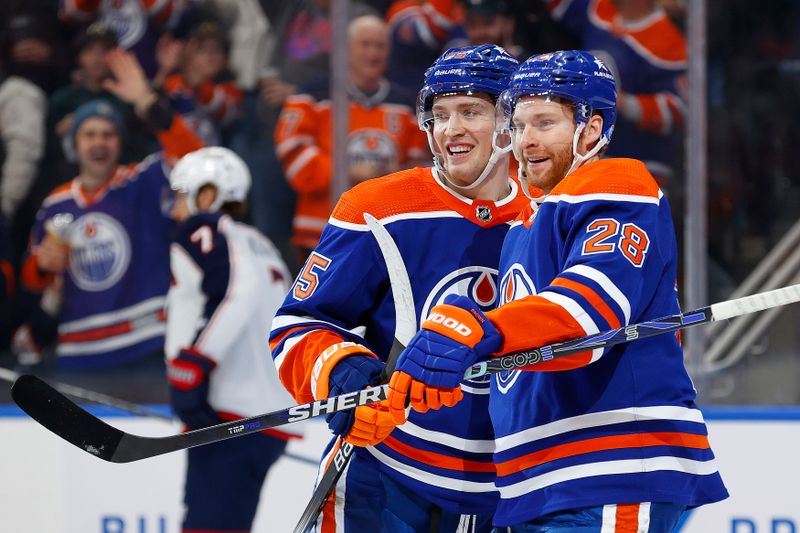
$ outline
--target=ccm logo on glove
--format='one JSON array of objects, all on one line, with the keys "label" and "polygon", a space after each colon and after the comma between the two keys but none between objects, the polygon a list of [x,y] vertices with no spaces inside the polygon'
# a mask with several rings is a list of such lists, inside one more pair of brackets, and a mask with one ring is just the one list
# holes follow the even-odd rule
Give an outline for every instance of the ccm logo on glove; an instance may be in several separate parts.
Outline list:
[{"label": "ccm logo on glove", "polygon": [[472,329],[453,318],[437,312],[434,312],[429,315],[428,320],[429,321],[436,324],[440,324],[454,331],[465,338],[472,334]]}]

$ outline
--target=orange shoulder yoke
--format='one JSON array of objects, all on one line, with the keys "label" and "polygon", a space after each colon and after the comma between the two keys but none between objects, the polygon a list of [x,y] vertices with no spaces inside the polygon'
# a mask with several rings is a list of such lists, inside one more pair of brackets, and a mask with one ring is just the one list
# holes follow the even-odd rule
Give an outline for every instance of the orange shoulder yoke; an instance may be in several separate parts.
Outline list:
[{"label": "orange shoulder yoke", "polygon": [[660,187],[642,162],[636,159],[618,158],[609,158],[584,165],[560,182],[552,191],[552,195],[564,194],[569,195],[611,194],[658,197]]},{"label": "orange shoulder yoke", "polygon": [[366,224],[362,213],[367,212],[379,219],[410,212],[430,212],[448,209],[432,192],[426,181],[426,176],[430,176],[430,168],[418,167],[397,172],[361,183],[342,195],[333,212],[332,217],[340,221],[357,224]]}]

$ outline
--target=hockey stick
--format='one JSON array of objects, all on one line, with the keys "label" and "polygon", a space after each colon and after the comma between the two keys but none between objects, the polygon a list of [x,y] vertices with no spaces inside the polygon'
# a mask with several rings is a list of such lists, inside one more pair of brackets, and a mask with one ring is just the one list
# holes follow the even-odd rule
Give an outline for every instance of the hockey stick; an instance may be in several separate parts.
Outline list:
[{"label": "hockey stick", "polygon": [[[413,295],[407,271],[404,262],[397,246],[388,232],[371,214],[364,213],[365,220],[377,242],[386,264],[392,290],[395,313],[395,331],[394,340],[387,358],[386,364],[378,379],[378,383],[386,383],[394,370],[397,359],[404,348],[416,332],[417,325]],[[325,503],[330,496],[355,451],[355,446],[339,437],[334,445],[335,453],[326,470],[316,487],[294,530],[294,533],[305,533],[316,520]]]},{"label": "hockey stick", "polygon": [[[52,387],[64,394],[80,400],[87,401],[96,404],[111,407],[137,415],[160,419],[168,421],[175,421],[172,417],[141,405],[76,386],[63,383],[55,382],[51,383]],[[15,371],[6,368],[0,367],[0,379],[13,383],[22,375]]]},{"label": "hockey stick", "polygon": [[[154,438],[129,434],[109,425],[88,413],[41,380],[31,375],[22,375],[12,387],[12,397],[21,408],[39,423],[62,438],[89,453],[110,462],[129,462],[251,433],[288,423],[384,400],[388,389],[386,384],[237,421],[229,422],[177,435]],[[618,344],[768,309],[800,301],[800,284],[718,303],[689,312],[672,315],[518,353],[506,355],[473,365],[465,373],[465,379],[511,370],[597,348],[605,348]]]}]

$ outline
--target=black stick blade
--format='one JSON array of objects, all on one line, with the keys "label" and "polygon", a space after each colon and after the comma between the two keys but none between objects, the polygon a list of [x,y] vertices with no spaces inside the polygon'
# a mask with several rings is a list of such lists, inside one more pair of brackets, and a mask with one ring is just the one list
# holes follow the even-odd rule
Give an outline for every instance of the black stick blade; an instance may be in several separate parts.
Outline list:
[{"label": "black stick blade", "polygon": [[12,398],[19,407],[40,424],[63,439],[83,450],[103,460],[116,462],[113,457],[124,433],[100,420],[84,410],[38,377],[31,375],[22,375],[14,383],[11,390]]}]

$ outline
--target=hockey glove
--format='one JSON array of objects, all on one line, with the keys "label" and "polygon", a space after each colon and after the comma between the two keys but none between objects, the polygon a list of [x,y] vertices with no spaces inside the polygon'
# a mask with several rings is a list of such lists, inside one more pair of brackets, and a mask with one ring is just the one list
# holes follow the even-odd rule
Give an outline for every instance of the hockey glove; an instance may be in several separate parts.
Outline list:
[{"label": "hockey glove", "polygon": [[455,405],[463,396],[460,390],[460,383],[466,370],[477,361],[486,359],[503,344],[500,334],[474,302],[464,296],[449,296],[443,304],[435,306],[421,328],[398,359],[395,372],[390,382],[388,398],[390,412],[394,421],[399,424],[406,419],[405,408],[409,403],[414,410],[421,412],[442,407]]},{"label": "hockey glove", "polygon": [[208,403],[209,377],[216,364],[213,360],[197,351],[186,349],[181,351],[177,357],[167,362],[167,374],[170,390],[171,407],[184,424],[191,430],[202,428],[220,423],[221,419]]},{"label": "hockey glove", "polygon": [[[319,356],[315,364],[311,382],[312,392],[317,400],[363,389],[374,384],[385,366],[374,354],[365,347],[351,342],[344,342],[329,347]],[[358,446],[374,445],[386,438],[395,426],[388,412],[388,403],[383,401],[327,415],[326,420],[331,431],[335,434],[343,437],[346,441]]]}]

